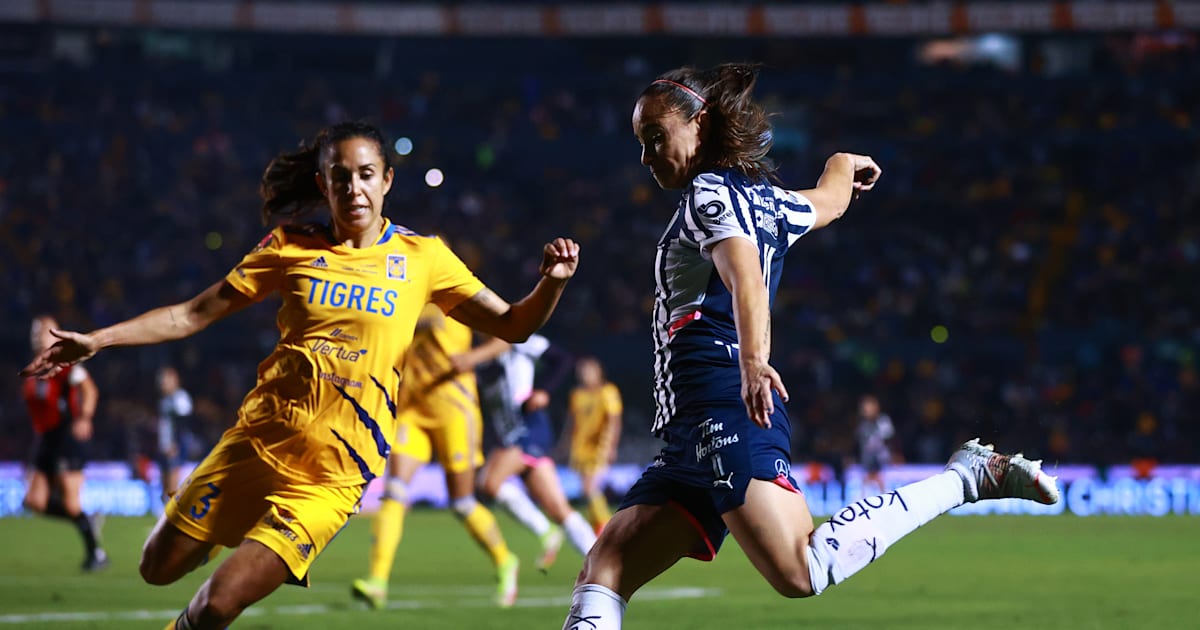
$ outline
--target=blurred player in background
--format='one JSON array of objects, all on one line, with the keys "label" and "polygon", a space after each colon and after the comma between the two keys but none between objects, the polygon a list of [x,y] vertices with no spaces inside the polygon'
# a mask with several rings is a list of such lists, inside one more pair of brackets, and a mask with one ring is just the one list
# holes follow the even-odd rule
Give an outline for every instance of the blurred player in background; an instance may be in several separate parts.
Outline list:
[{"label": "blurred player in background", "polygon": [[[83,513],[81,501],[81,490],[84,480],[83,470],[87,456],[87,444],[93,433],[92,423],[99,397],[98,388],[84,367],[77,364],[46,379],[26,378],[23,385],[23,394],[33,426],[35,437],[29,483],[23,503],[26,508],[34,512],[71,521],[77,527],[85,546],[84,571],[95,571],[107,567],[108,557],[99,542],[100,519]],[[40,315],[33,320],[31,331],[31,345],[36,357],[59,339],[57,321],[49,315]]]},{"label": "blurred player in background", "polygon": [[859,448],[859,462],[866,474],[863,486],[864,495],[880,494],[886,491],[881,471],[890,464],[891,454],[888,441],[896,434],[890,416],[882,412],[878,399],[873,395],[862,396],[859,405],[859,421],[856,431]]},{"label": "blurred player in background", "polygon": [[519,560],[509,549],[492,513],[475,499],[475,472],[484,462],[482,450],[482,424],[474,370],[476,364],[494,358],[471,348],[471,328],[444,316],[436,306],[428,305],[422,313],[404,363],[397,405],[399,415],[395,446],[389,458],[381,504],[373,520],[373,538],[370,554],[369,577],[353,581],[352,594],[378,610],[386,605],[388,582],[396,550],[402,538],[405,514],[410,504],[408,487],[419,468],[430,461],[434,451],[444,472],[452,511],[472,536],[490,555],[498,575],[497,603],[503,607],[512,606],[516,598]]},{"label": "blurred player in background", "polygon": [[[554,441],[548,410],[550,389],[569,372],[570,356],[554,348],[542,335],[532,335],[527,341],[513,345],[493,338],[480,347],[487,353],[503,350],[495,360],[480,367],[480,391],[485,413],[499,444],[489,452],[482,476],[481,488],[484,494],[500,503],[519,521],[538,536],[544,552],[536,565],[544,571],[553,564],[563,541],[563,530],[573,546],[585,555],[595,540],[595,533],[585,519],[567,501],[554,461],[548,456]],[[543,389],[534,389],[536,365],[543,356],[557,358]],[[523,491],[511,478],[519,474],[529,494]],[[554,524],[546,520],[547,513]]]},{"label": "blurred player in background", "polygon": [[642,586],[687,556],[710,561],[730,531],[757,570],[782,596],[815,596],[872,563],[897,541],[931,519],[967,501],[1016,496],[1051,504],[1058,500],[1057,486],[1033,461],[998,454],[973,439],[952,456],[944,473],[880,496],[865,498],[842,510],[816,530],[806,502],[790,474],[790,426],[785,407],[787,391],[769,360],[771,344],[770,309],[787,252],[800,236],[840,218],[856,194],[870,190],[882,172],[869,156],[840,153],[829,158],[815,189],[796,192],[772,185],[774,169],[767,156],[773,138],[767,115],[751,96],[759,70],[751,64],[724,64],[704,71],[685,67],[665,73],[644,89],[633,110],[633,130],[642,148],[642,162],[663,189],[684,189],[683,198],[657,247],[654,317],[656,417],[652,428],[667,444],[634,486],[588,556],[577,583],[563,630],[612,630],[620,628],[627,601]]},{"label": "blurred player in background", "polygon": [[[383,217],[384,197],[392,185],[389,145],[376,127],[351,121],[327,128],[295,151],[277,156],[264,171],[261,186],[263,220],[281,219],[287,224],[274,229],[226,276],[187,302],[163,307],[89,334],[62,331],[59,342],[36,357],[22,373],[48,379],[107,347],[150,344],[184,338],[257,301],[278,293],[283,301],[277,320],[281,336],[271,355],[259,365],[257,386],[243,400],[238,420],[184,482],[146,542],[139,569],[144,580],[157,586],[173,583],[206,559],[216,545],[236,548],[200,588],[189,605],[169,628],[226,628],[244,609],[287,583],[307,584],[309,567],[357,509],[364,489],[385,467],[395,433],[400,365],[423,307],[430,302],[463,323],[497,337],[520,342],[545,323],[577,265],[578,246],[562,238],[543,246],[539,282],[524,299],[511,305],[484,286],[439,238],[419,236]],[[312,211],[327,208],[330,220],[305,222]]]},{"label": "blurred player in background", "polygon": [[175,367],[165,366],[158,371],[158,381],[160,396],[158,407],[157,440],[157,461],[160,471],[163,500],[165,504],[178,487],[180,479],[180,470],[185,454],[187,424],[193,409],[192,399],[188,392],[181,387],[179,375]]},{"label": "blurred player in background", "polygon": [[579,385],[572,390],[569,401],[570,435],[570,465],[581,476],[584,494],[587,500],[589,520],[598,534],[611,517],[607,499],[601,487],[603,475],[615,460],[622,426],[622,402],[618,388],[606,380],[602,366],[594,357],[584,357],[577,362],[576,373]]}]

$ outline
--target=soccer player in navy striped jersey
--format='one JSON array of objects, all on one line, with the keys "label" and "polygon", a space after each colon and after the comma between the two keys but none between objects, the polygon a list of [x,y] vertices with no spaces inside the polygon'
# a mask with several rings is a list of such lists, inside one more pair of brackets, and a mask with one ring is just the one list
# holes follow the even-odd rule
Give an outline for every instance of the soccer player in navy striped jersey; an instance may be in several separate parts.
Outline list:
[{"label": "soccer player in navy striped jersey", "polygon": [[683,68],[665,73],[644,89],[635,106],[632,123],[646,165],[661,188],[683,190],[682,198],[657,247],[653,322],[656,413],[652,430],[667,443],[633,488],[590,552],[575,589],[564,630],[612,630],[620,627],[626,603],[635,591],[684,557],[712,560],[727,533],[731,533],[767,582],[785,597],[808,597],[844,580],[880,556],[894,542],[936,516],[968,501],[1015,496],[1052,504],[1058,500],[1057,486],[1035,461],[999,454],[972,439],[951,457],[945,473],[850,505],[816,529],[807,505],[790,474],[790,426],[784,406],[788,396],[778,373],[770,366],[770,309],[788,249],[805,233],[826,226],[843,214],[854,196],[872,189],[882,171],[869,156],[841,153],[830,156],[815,189],[794,192],[775,185],[770,160],[771,131],[765,112],[751,98],[758,68],[748,64],[725,64],[706,70]]}]

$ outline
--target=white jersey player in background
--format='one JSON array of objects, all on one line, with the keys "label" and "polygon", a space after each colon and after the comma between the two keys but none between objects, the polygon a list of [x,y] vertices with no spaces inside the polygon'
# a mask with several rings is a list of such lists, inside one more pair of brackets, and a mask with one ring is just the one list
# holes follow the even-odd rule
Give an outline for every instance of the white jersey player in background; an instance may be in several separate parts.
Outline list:
[{"label": "white jersey player in background", "polygon": [[165,366],[158,371],[158,380],[160,395],[158,406],[157,441],[157,460],[159,467],[163,502],[178,488],[180,478],[180,468],[187,454],[186,444],[189,438],[186,426],[192,414],[193,404],[190,394],[181,387],[179,375],[175,367]]},{"label": "white jersey player in background", "polygon": [[[771,331],[769,313],[787,250],[806,232],[826,226],[844,213],[853,197],[872,188],[882,172],[869,156],[840,153],[829,158],[816,188],[795,193],[771,184],[773,168],[767,158],[772,133],[765,112],[751,98],[758,67],[746,64],[725,64],[706,70],[682,68],[661,75],[642,92],[633,112],[633,130],[643,148],[642,160],[662,188],[683,190],[683,197],[658,246],[654,316],[656,413],[653,429],[667,444],[632,489],[588,556],[576,586],[563,630],[612,630],[620,627],[628,599],[643,585],[685,557],[712,559],[729,531],[767,582],[785,597],[811,597],[844,580],[882,555],[889,546],[931,519],[966,502],[1007,496],[1057,503],[1058,487],[1033,461],[997,453],[973,440],[963,445],[940,475],[849,505],[816,530],[806,502],[790,475],[790,426],[784,406],[787,391],[769,360]],[[837,282],[837,270],[830,270],[830,281]]]},{"label": "white jersey player in background", "polygon": [[[481,346],[486,354],[489,348],[503,351],[495,360],[480,367],[477,374],[482,411],[498,442],[486,458],[479,487],[483,494],[495,500],[540,538],[543,553],[536,566],[543,571],[552,566],[565,536],[582,555],[586,555],[596,539],[594,531],[584,517],[570,506],[562,487],[555,464],[548,454],[555,441],[547,408],[549,404],[549,390],[570,371],[570,357],[555,349],[545,337],[535,334],[523,343],[511,344],[494,339]],[[535,388],[535,378],[539,360],[553,356],[560,357],[543,389]],[[510,478],[520,475],[529,495]],[[540,511],[534,501],[547,513]]]}]

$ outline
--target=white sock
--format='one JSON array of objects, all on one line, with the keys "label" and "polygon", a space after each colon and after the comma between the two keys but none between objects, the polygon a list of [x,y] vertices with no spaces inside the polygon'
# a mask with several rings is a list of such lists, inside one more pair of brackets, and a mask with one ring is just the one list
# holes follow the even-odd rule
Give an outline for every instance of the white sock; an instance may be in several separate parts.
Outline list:
[{"label": "white sock", "polygon": [[576,587],[573,592],[571,608],[564,624],[562,630],[620,630],[626,603],[618,594],[607,588],[596,584],[585,584]]},{"label": "white sock", "polygon": [[573,547],[585,557],[597,538],[590,524],[579,512],[572,510],[564,520],[563,525],[568,537]]},{"label": "white sock", "polygon": [[540,537],[550,530],[551,524],[542,512],[537,508],[529,497],[513,481],[506,481],[499,487],[495,499],[521,523]]},{"label": "white sock", "polygon": [[963,480],[955,471],[947,471],[929,478],[874,497],[864,498],[844,508],[815,530],[808,549],[809,571],[814,594],[820,594],[828,585],[840,583],[882,555],[895,542],[931,520],[964,503]]}]

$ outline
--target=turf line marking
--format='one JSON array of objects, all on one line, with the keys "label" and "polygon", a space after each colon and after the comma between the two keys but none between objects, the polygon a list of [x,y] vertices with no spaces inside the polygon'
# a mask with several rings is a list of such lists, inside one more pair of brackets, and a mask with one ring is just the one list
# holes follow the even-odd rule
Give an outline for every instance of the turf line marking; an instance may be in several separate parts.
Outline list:
[{"label": "turf line marking", "polygon": [[[165,610],[144,610],[53,612],[0,615],[0,625],[77,622],[153,620],[169,620],[178,616],[179,609]],[[355,609],[348,605],[308,604],[267,607],[252,607],[243,612],[242,617],[269,615],[281,616],[339,614]],[[387,608],[391,610],[406,610],[456,608],[495,608],[492,598],[472,598],[452,601],[445,600],[413,599],[389,601]],[[637,594],[638,601],[660,601],[714,597],[721,594],[721,588],[674,587],[670,588],[650,588]],[[539,608],[562,607],[570,605],[571,596],[519,598],[515,605],[520,608]],[[453,589],[447,589],[447,595],[453,595]]]}]

